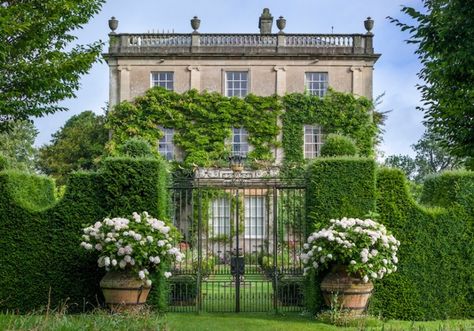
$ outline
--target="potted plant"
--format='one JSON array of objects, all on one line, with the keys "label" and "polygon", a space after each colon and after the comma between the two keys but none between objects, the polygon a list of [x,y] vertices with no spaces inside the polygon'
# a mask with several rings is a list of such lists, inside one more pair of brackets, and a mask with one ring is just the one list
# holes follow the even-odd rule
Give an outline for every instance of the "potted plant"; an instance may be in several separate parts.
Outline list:
[{"label": "potted plant", "polygon": [[331,270],[321,282],[321,289],[326,305],[332,306],[336,303],[338,307],[348,310],[351,315],[360,315],[365,309],[373,288],[372,281],[380,279],[389,274],[396,271],[398,262],[397,253],[400,243],[386,230],[385,226],[370,219],[365,220],[350,218],[343,218],[330,221],[330,226],[319,231],[311,234],[305,244],[301,259],[305,266],[305,274],[311,269],[317,270],[330,268]]},{"label": "potted plant", "polygon": [[[123,218],[106,218],[102,221],[84,228],[81,246],[87,250],[94,250],[99,252],[98,265],[105,268],[107,272],[100,283],[106,302],[112,310],[139,309],[145,302],[153,282],[149,277],[151,271],[162,263],[174,261],[180,262],[183,258],[183,254],[171,244],[174,241],[172,227],[164,222],[151,217],[146,211],[140,214],[134,212],[131,219]],[[166,278],[171,276],[171,272],[167,271],[163,273]]]}]

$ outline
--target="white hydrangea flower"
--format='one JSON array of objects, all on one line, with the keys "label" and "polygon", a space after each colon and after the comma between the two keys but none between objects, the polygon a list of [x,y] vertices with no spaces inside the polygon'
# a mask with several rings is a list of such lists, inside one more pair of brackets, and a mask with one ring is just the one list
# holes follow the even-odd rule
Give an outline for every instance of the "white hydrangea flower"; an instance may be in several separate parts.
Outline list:
[{"label": "white hydrangea flower", "polygon": [[171,277],[172,273],[170,272],[165,272],[164,275],[165,278],[167,278]]},{"label": "white hydrangea flower", "polygon": [[147,279],[145,283],[147,287],[150,287],[152,285],[152,281],[149,279]]}]

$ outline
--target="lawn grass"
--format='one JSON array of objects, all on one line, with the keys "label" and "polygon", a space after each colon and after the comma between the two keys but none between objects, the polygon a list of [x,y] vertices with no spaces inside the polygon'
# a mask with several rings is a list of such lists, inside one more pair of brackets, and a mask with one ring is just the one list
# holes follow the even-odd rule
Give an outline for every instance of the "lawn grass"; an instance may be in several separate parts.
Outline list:
[{"label": "lawn grass", "polygon": [[374,318],[368,318],[353,322],[351,327],[338,327],[323,323],[309,316],[304,316],[295,314],[279,315],[260,313],[199,314],[189,313],[170,313],[166,315],[161,315],[153,313],[146,313],[139,315],[111,315],[102,310],[92,314],[70,315],[61,314],[39,315],[25,315],[0,314],[0,330],[75,331],[85,330],[89,331],[126,330],[139,330],[143,331],[154,330],[179,331],[231,331],[235,330],[242,331],[252,330],[263,331],[353,331],[361,330],[374,331],[467,331],[474,330],[474,320],[462,321],[458,320],[425,322],[393,321],[384,322]]}]

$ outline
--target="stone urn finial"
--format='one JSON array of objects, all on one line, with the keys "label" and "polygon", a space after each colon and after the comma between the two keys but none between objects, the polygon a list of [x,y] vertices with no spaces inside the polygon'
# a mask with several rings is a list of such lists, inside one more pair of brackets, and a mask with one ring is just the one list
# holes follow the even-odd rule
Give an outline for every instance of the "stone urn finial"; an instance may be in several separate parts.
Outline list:
[{"label": "stone urn finial", "polygon": [[367,34],[372,34],[371,30],[373,29],[374,25],[374,20],[370,18],[372,17],[367,17],[367,18],[364,22],[364,26],[367,31]]},{"label": "stone urn finial", "polygon": [[197,16],[195,16],[191,19],[190,23],[191,21],[191,26],[193,29],[194,30],[193,33],[198,33],[197,29],[198,30],[199,29],[201,21]]},{"label": "stone urn finial", "polygon": [[278,32],[282,34],[284,29],[285,29],[286,25],[286,19],[282,16],[280,16],[276,21],[277,26],[280,31]]},{"label": "stone urn finial", "polygon": [[273,17],[270,13],[269,9],[268,8],[264,8],[262,13],[259,19],[259,25],[260,33],[263,34],[271,34],[272,27],[273,21]]},{"label": "stone urn finial", "polygon": [[108,23],[109,27],[111,30],[111,34],[115,34],[115,30],[119,27],[118,26],[119,21],[113,16],[112,15],[111,19],[109,19]]}]

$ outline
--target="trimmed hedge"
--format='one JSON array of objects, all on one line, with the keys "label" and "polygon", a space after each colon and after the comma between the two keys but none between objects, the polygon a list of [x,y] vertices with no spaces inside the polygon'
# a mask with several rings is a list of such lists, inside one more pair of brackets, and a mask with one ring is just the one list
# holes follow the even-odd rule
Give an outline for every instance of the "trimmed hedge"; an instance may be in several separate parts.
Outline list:
[{"label": "trimmed hedge", "polygon": [[[344,216],[363,217],[370,211],[374,211],[375,199],[380,221],[390,230],[401,243],[399,251],[399,271],[375,283],[375,291],[370,303],[369,310],[373,314],[395,319],[414,320],[428,320],[454,318],[474,318],[474,173],[466,171],[447,172],[427,179],[425,185],[421,200],[433,208],[421,207],[412,198],[405,176],[401,171],[392,169],[381,169],[377,171],[376,181],[373,161],[353,158],[322,158],[314,161],[307,169],[307,205],[308,233],[325,225],[332,218],[339,218]],[[323,304],[319,287],[320,282],[324,276],[324,272],[311,271],[304,284],[305,304],[310,311],[316,312],[321,309]]]},{"label": "trimmed hedge", "polygon": [[[375,210],[375,164],[374,159],[350,157],[336,157],[332,158],[317,158],[308,167],[306,173],[307,190],[306,195],[306,210],[307,224],[306,233],[308,234],[327,225],[330,219],[350,216],[362,218],[368,213]],[[315,312],[322,308],[323,301],[319,286],[324,274],[311,271],[304,284],[304,303],[308,310]]]},{"label": "trimmed hedge", "polygon": [[[70,177],[65,194],[62,200],[55,202],[52,198],[54,187],[50,180],[40,177],[7,171],[0,172],[0,264],[0,310],[26,312],[47,306],[50,291],[51,307],[56,307],[65,301],[72,311],[88,310],[102,301],[99,286],[99,281],[104,272],[96,266],[97,255],[84,251],[80,246],[83,225],[91,224],[108,216],[127,215],[134,211],[148,210],[152,215],[164,216],[163,204],[167,202],[166,191],[167,174],[160,160],[148,159],[131,159],[121,158],[104,160],[102,169],[96,173],[78,172]],[[152,294],[154,307],[163,307],[167,299],[162,295]],[[166,286],[158,272],[154,289]]]},{"label": "trimmed hedge", "polygon": [[324,227],[333,218],[340,218],[348,216],[361,218],[369,212],[375,210],[375,164],[374,160],[367,158],[345,157],[335,157],[333,158],[319,158],[315,160],[308,166],[306,175],[307,183],[307,200],[306,204],[307,208],[307,233],[310,233],[317,229]]},{"label": "trimmed hedge", "polygon": [[375,293],[371,302],[371,312],[380,313],[385,317],[397,319],[424,320],[456,318],[474,318],[474,215],[473,211],[474,201],[474,177],[472,172],[449,172],[427,179],[421,200],[433,206],[440,205],[449,209],[436,208],[428,209],[416,204],[409,194],[407,182],[401,170],[381,169],[377,175],[377,185],[378,189],[377,208],[382,221],[401,243],[399,251],[399,271],[375,284]]},{"label": "trimmed hedge", "polygon": [[326,140],[321,148],[321,156],[325,157],[342,156],[356,156],[358,151],[356,146],[354,142],[349,138],[345,136],[336,134],[329,134],[326,138]]},{"label": "trimmed hedge", "polygon": [[134,211],[138,212],[147,211],[155,217],[162,219],[167,217],[168,203],[167,192],[168,174],[165,161],[159,159],[143,158],[114,157],[106,159],[102,162],[102,166],[100,172],[103,178],[103,186],[106,210],[113,216],[120,215],[131,215]]}]

